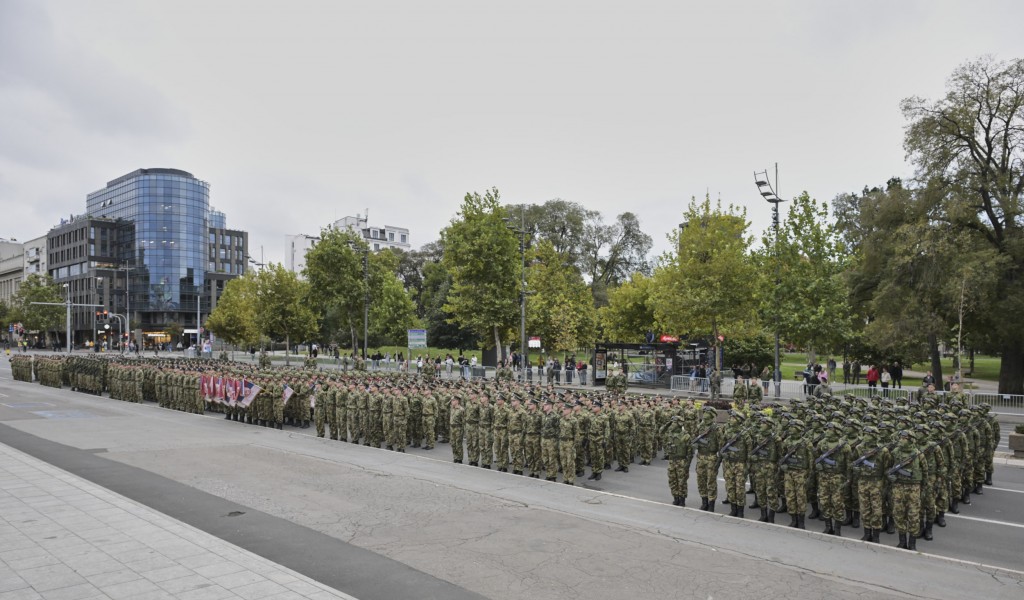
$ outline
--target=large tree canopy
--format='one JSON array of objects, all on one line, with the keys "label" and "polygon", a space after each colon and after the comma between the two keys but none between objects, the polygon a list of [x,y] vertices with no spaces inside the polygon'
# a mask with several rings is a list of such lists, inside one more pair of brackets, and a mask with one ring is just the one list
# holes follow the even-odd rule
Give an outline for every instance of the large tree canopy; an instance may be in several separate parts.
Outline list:
[{"label": "large tree canopy", "polygon": [[450,274],[451,284],[444,310],[451,314],[454,322],[472,331],[482,340],[492,341],[501,358],[503,349],[502,338],[519,322],[518,297],[521,286],[521,264],[518,241],[506,222],[507,213],[500,203],[500,194],[495,187],[481,195],[475,192],[466,194],[459,214],[442,233],[444,252],[443,264]]},{"label": "large tree canopy", "polygon": [[962,242],[968,251],[991,254],[971,262],[998,267],[995,291],[973,315],[980,343],[998,351],[1001,357],[999,390],[1003,393],[1024,393],[1024,320],[1014,317],[1024,311],[1024,234],[1022,226],[1021,196],[1024,191],[1024,60],[999,62],[991,58],[983,58],[965,64],[956,70],[948,81],[946,95],[934,102],[915,97],[904,100],[901,107],[908,122],[904,144],[908,157],[916,165],[918,178],[925,189],[921,200],[926,203],[919,226],[969,234]]}]

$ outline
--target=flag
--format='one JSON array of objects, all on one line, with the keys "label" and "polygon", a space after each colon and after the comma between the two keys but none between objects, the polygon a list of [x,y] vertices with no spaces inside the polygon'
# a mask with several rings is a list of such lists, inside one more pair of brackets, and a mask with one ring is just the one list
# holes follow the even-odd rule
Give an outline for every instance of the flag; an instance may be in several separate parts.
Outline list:
[{"label": "flag", "polygon": [[315,409],[316,400],[315,391],[317,387],[317,382],[314,382],[310,387],[310,408]]},{"label": "flag", "polygon": [[294,391],[287,383],[284,388],[282,396],[283,398],[283,403],[286,405],[291,396],[293,395]]},{"label": "flag", "polygon": [[227,395],[228,399],[228,404],[233,407],[236,405],[239,394],[241,388],[239,380],[228,380],[228,391]]},{"label": "flag", "polygon": [[243,385],[244,395],[242,399],[239,403],[244,407],[248,408],[257,395],[262,389],[261,387],[250,381],[243,381]]}]

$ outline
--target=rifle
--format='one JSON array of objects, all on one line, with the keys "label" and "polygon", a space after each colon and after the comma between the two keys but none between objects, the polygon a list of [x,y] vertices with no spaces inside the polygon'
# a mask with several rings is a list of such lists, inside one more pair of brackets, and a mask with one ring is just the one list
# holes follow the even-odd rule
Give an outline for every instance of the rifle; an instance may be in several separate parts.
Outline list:
[{"label": "rifle", "polygon": [[717,428],[713,425],[691,441],[691,445],[696,446],[700,443],[701,440]]},{"label": "rifle", "polygon": [[842,441],[837,445],[826,452],[820,456],[815,460],[814,465],[818,465],[824,461],[826,465],[833,466],[835,462],[834,460],[829,463],[829,457],[837,451],[846,445],[846,441]]},{"label": "rifle", "polygon": [[724,458],[724,452],[743,435],[755,427],[755,425],[751,425],[742,431],[738,433],[723,446],[719,450],[717,453],[717,459],[715,465],[715,469],[716,471],[721,464]]},{"label": "rifle", "polygon": [[[879,452],[884,449],[890,449],[897,444],[895,442],[888,445],[880,445],[857,459],[851,464],[851,468],[856,468],[866,463],[867,460]],[[873,462],[870,468],[874,467]]]},{"label": "rifle", "polygon": [[767,438],[761,443],[752,450],[751,449],[751,454],[755,454],[774,440],[774,436],[769,434]]},{"label": "rifle", "polygon": [[904,468],[924,453],[921,449],[911,456],[911,457],[889,469],[886,473],[887,478],[896,475],[908,478],[912,476],[912,473]]}]

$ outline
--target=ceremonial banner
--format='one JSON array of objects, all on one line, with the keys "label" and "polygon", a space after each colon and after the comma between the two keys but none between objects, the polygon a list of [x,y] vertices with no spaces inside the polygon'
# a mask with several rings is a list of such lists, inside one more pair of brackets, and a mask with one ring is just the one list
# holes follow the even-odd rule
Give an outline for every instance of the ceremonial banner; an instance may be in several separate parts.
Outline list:
[{"label": "ceremonial banner", "polygon": [[240,404],[244,407],[248,408],[257,395],[262,389],[261,387],[250,381],[243,381],[244,396],[240,402]]}]

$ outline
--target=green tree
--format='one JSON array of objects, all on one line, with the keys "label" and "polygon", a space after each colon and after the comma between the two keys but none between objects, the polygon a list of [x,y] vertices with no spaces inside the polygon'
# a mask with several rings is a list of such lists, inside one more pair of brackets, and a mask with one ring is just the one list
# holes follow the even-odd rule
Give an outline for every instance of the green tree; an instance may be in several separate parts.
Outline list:
[{"label": "green tree", "polygon": [[597,315],[590,292],[579,273],[566,257],[556,251],[550,241],[541,240],[531,252],[531,265],[527,273],[528,288],[531,295],[527,303],[527,333],[540,336],[544,347],[551,351],[568,351],[593,344],[596,333]]},{"label": "green tree", "polygon": [[12,296],[10,320],[21,322],[26,331],[35,331],[56,332],[66,327],[66,308],[62,306],[32,304],[41,302],[62,304],[66,301],[62,293],[62,287],[54,282],[49,275],[43,275],[33,274],[23,281],[17,292]]},{"label": "green tree", "polygon": [[828,203],[818,203],[805,192],[794,199],[780,228],[778,239],[774,239],[774,230],[769,228],[763,238],[763,249],[760,255],[763,279],[759,287],[766,326],[773,327],[777,319],[782,338],[807,350],[813,356],[814,351],[834,351],[843,349],[852,336],[852,317],[844,273],[847,267],[848,252],[833,224]]},{"label": "green tree", "polygon": [[259,341],[260,331],[257,320],[256,297],[256,288],[257,284],[255,275],[251,272],[243,276],[228,281],[215,309],[206,320],[206,327],[216,335],[234,346],[256,345]]},{"label": "green tree", "polygon": [[364,259],[367,253],[367,247],[364,241],[348,229],[325,228],[321,233],[321,240],[306,254],[306,266],[303,273],[309,284],[311,305],[320,317],[322,325],[321,334],[323,338],[341,342],[336,336],[339,331],[347,332],[354,352],[358,350],[363,329],[364,302],[369,290],[364,277]]},{"label": "green tree", "polygon": [[634,273],[629,280],[617,287],[610,290],[608,294],[608,305],[600,308],[599,315],[605,339],[609,341],[632,343],[644,342],[645,332],[655,329],[655,319],[652,298],[653,278],[639,273]]},{"label": "green tree", "polygon": [[309,284],[299,279],[296,274],[287,270],[279,263],[272,263],[256,274],[256,317],[262,333],[273,339],[284,339],[286,343],[286,362],[290,352],[290,339],[302,340],[316,332],[318,325],[316,315],[309,305]]},{"label": "green tree", "polygon": [[369,335],[375,340],[375,345],[404,345],[406,338],[407,330],[416,324],[415,305],[397,275],[400,260],[398,255],[387,250],[370,255],[369,267],[370,305],[369,324],[370,328]]},{"label": "green tree", "polygon": [[656,322],[662,331],[681,334],[690,338],[709,334],[717,355],[719,337],[746,336],[759,329],[756,296],[751,292],[752,282],[757,282],[758,276],[754,261],[748,251],[753,240],[746,235],[748,224],[745,211],[731,205],[723,209],[720,201],[714,205],[707,196],[702,202],[692,199],[684,215],[684,227],[668,236],[677,250],[663,255],[655,271],[652,295]]},{"label": "green tree", "polygon": [[492,341],[500,359],[504,358],[503,335],[508,333],[519,321],[520,264],[519,245],[513,232],[505,226],[506,210],[500,205],[500,194],[495,187],[481,195],[475,192],[466,194],[459,214],[442,233],[442,240],[445,250],[443,262],[451,277],[451,285],[444,308],[452,315],[455,322],[472,331],[482,340]]},{"label": "green tree", "polygon": [[988,57],[966,63],[955,71],[948,81],[946,96],[932,102],[915,96],[902,101],[902,111],[908,121],[904,143],[908,158],[917,166],[917,177],[931,190],[927,197],[933,202],[928,213],[927,226],[967,232],[977,246],[994,255],[987,262],[998,266],[998,283],[992,297],[981,303],[971,319],[982,343],[998,351],[1001,357],[999,391],[1003,393],[1024,393],[1024,320],[1014,317],[1024,311],[1024,230],[1022,226],[1021,197],[1024,190],[1024,58],[1002,63]]},{"label": "green tree", "polygon": [[182,342],[182,337],[184,333],[184,330],[181,324],[171,321],[165,327],[164,332],[170,339],[171,347],[174,348],[177,344]]},{"label": "green tree", "polygon": [[437,347],[463,350],[478,347],[479,338],[474,332],[460,325],[445,308],[451,284],[450,274],[440,262],[426,262],[423,267],[423,288],[419,299],[423,309],[422,317],[426,327],[430,344]]}]

